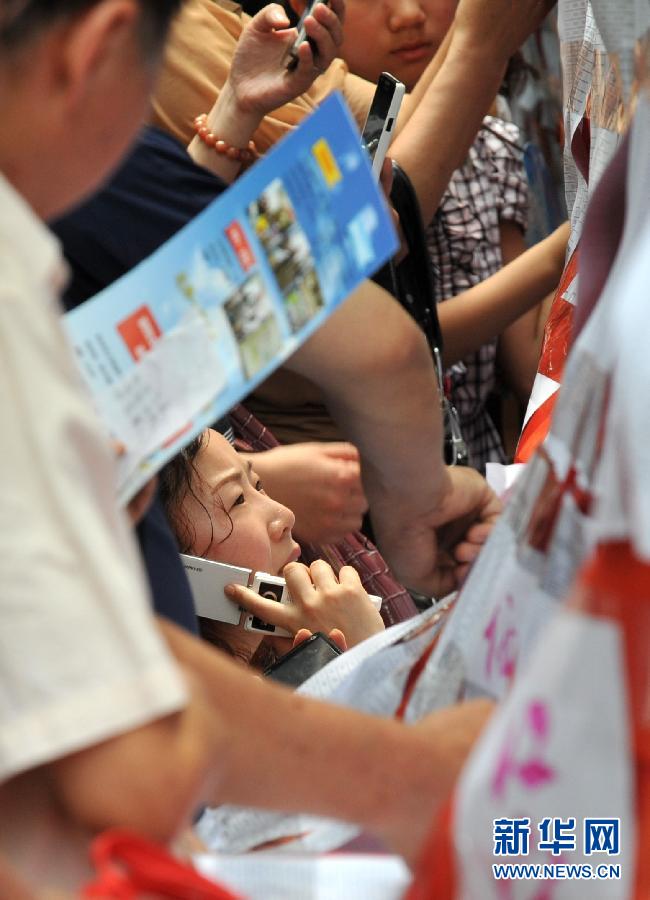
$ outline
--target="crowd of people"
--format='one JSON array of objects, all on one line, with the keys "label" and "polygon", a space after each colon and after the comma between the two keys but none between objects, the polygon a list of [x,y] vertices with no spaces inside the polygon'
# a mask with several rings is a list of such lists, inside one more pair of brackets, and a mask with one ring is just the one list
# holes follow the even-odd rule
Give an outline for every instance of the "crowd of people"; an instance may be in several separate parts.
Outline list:
[{"label": "crowd of people", "polygon": [[[167,847],[190,830],[202,808],[230,804],[333,817],[358,825],[406,860],[416,873],[413,897],[453,896],[445,847],[454,838],[447,802],[496,705],[500,692],[460,699],[409,724],[310,699],[254,674],[316,632],[324,632],[345,652],[467,584],[488,558],[511,505],[485,481],[486,463],[509,461],[498,395],[507,386],[523,406],[539,381],[565,291],[556,291],[577,243],[576,217],[527,248],[528,193],[522,137],[496,98],[522,44],[555,6],[550,0],[331,0],[312,6],[295,66],[285,62],[304,3],[264,4],[251,16],[230,0],[0,0],[0,311],[2,427],[0,446],[5,471],[0,552],[0,898],[77,897],[93,878],[88,846],[105,829],[122,828]],[[377,282],[366,280],[281,367],[225,417],[186,446],[124,509],[117,503],[117,448],[97,418],[67,342],[60,318],[130,271],[223,194],[251,163],[309,115],[331,92],[340,91],[361,128],[381,71],[390,71],[407,86],[390,154],[408,175],[420,206],[437,318],[444,341],[441,383],[426,336],[401,302]],[[243,609],[239,625],[198,617],[180,553],[286,578],[293,603],[280,605],[238,584],[225,593]],[[444,465],[441,390],[457,409],[470,465]],[[290,635],[269,638],[244,626],[249,613]],[[598,264],[598,243],[586,230],[580,265]],[[639,42],[637,90],[644,96],[648,40]],[[650,878],[645,869],[627,896],[641,898]],[[579,474],[570,484],[586,515]],[[465,896],[494,896],[475,882]],[[650,697],[647,667],[635,677]],[[538,538],[548,519],[529,526]],[[610,253],[600,286],[613,266]]]}]

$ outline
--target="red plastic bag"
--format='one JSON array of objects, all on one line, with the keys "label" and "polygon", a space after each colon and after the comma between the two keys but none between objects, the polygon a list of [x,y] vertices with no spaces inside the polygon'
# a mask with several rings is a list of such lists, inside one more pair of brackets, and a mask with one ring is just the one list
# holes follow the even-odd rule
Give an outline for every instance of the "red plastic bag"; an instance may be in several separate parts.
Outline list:
[{"label": "red plastic bag", "polygon": [[83,890],[81,896],[90,900],[138,900],[142,897],[170,900],[243,900],[229,890],[203,877],[193,867],[174,858],[167,849],[127,831],[111,829],[93,840],[90,853],[97,875],[96,879]]}]

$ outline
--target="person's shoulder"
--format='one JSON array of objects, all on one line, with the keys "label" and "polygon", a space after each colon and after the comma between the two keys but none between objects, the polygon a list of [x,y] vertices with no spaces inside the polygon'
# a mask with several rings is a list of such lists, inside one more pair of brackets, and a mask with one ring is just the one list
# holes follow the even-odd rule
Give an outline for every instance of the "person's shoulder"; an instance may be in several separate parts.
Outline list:
[{"label": "person's shoulder", "polygon": [[151,150],[159,152],[164,152],[176,157],[183,158],[188,157],[187,149],[179,140],[169,133],[158,127],[153,125],[147,125],[142,129],[135,150],[142,149],[142,151]]},{"label": "person's shoulder", "polygon": [[159,167],[165,166],[191,169],[195,166],[185,146],[173,135],[154,125],[148,125],[143,128],[127,162],[134,165],[141,161],[151,162],[156,161]]},{"label": "person's shoulder", "polygon": [[188,152],[186,146],[175,137],[156,126],[148,125],[142,131],[136,144],[117,178],[125,182],[132,182],[141,196],[146,191],[146,187],[154,186],[159,192],[161,203],[178,195],[185,197],[189,186],[196,192],[198,209],[206,204],[203,195],[207,192],[211,200],[218,195],[228,186],[220,178],[194,162]]}]

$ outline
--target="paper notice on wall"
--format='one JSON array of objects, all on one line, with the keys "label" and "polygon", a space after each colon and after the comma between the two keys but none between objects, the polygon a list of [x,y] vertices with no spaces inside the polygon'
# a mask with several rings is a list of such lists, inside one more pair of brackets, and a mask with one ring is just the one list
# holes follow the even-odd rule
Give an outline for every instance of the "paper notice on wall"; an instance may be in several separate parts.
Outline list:
[{"label": "paper notice on wall", "polygon": [[[612,623],[561,610],[546,629],[525,671],[520,675],[508,699],[474,749],[463,774],[457,794],[454,822],[454,840],[462,881],[459,893],[465,900],[559,900],[627,900],[634,869],[634,812],[628,736],[626,685],[620,634]],[[529,878],[495,878],[495,866],[509,863],[530,865]],[[596,878],[597,866],[604,863],[619,867],[610,874]]]},{"label": "paper notice on wall", "polygon": [[270,852],[264,852],[253,855],[234,856],[208,855],[196,857],[194,863],[203,875],[224,884],[250,900],[401,900],[411,880],[410,871],[402,859],[392,855],[348,855],[296,857]]},{"label": "paper notice on wall", "polygon": [[644,94],[640,98],[630,141],[626,213],[627,217],[624,239],[601,299],[611,309],[605,341],[616,351],[610,394],[610,424],[603,438],[603,448],[597,488],[599,499],[595,526],[599,540],[629,539],[641,558],[650,559],[650,423],[643,398],[650,383],[650,320],[648,316],[648,286],[650,282],[650,204],[646,201],[650,194],[650,97]]},{"label": "paper notice on wall", "polygon": [[650,4],[645,0],[629,0],[614,3],[608,0],[559,0],[559,28],[562,45],[566,140],[565,153],[565,177],[568,208],[571,216],[572,230],[569,248],[570,253],[578,245],[588,201],[629,125],[639,87],[647,73],[650,47]]}]

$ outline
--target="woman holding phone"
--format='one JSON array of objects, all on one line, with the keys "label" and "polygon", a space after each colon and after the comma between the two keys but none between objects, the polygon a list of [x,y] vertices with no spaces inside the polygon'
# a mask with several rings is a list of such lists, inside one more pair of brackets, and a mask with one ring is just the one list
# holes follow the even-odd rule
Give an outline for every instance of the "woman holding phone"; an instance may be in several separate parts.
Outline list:
[{"label": "woman holding phone", "polygon": [[[295,519],[291,510],[267,495],[254,467],[253,457],[239,455],[222,434],[208,429],[165,467],[160,474],[161,495],[181,552],[218,562],[285,577],[293,602],[288,605],[268,600],[247,588],[236,586],[227,595],[250,613],[295,635],[302,630],[330,632],[336,629],[338,642],[351,647],[384,628],[382,618],[363,588],[357,570],[345,565],[336,576],[327,561],[317,560],[308,567],[299,563],[300,548],[291,534]],[[244,663],[252,661],[264,637],[262,633],[245,630],[243,622],[237,625],[200,618],[202,635]],[[294,639],[274,637],[275,649],[282,654],[288,652]]]}]

